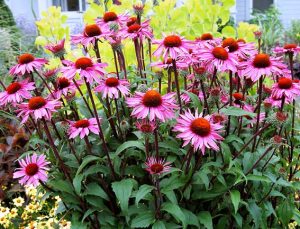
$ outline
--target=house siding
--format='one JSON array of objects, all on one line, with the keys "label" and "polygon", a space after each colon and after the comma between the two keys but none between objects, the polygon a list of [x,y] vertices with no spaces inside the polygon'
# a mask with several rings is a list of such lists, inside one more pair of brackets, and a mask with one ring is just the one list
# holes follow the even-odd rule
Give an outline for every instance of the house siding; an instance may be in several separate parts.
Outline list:
[{"label": "house siding", "polygon": [[251,13],[252,9],[252,7],[251,0],[236,0],[236,12],[237,10],[236,17],[236,21],[237,23],[243,21],[248,21],[250,18]]},{"label": "house siding", "polygon": [[300,20],[300,0],[275,0],[276,7],[277,7],[281,14],[280,17],[284,27],[288,27],[291,25],[291,21],[294,20]]}]

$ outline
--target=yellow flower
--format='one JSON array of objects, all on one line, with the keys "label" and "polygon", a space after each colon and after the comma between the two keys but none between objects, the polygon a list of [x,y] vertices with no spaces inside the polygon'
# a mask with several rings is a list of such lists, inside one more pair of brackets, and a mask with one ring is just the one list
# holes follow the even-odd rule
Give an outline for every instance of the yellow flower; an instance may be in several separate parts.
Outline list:
[{"label": "yellow flower", "polygon": [[4,217],[0,217],[0,225],[5,225],[3,224],[7,223],[8,219],[7,219]]},{"label": "yellow flower", "polygon": [[63,219],[62,221],[61,219],[60,225],[60,229],[70,229],[71,227],[71,222],[67,221]]},{"label": "yellow flower", "polygon": [[0,217],[5,217],[9,212],[9,208],[4,207],[0,207]]},{"label": "yellow flower", "polygon": [[33,213],[37,211],[38,207],[36,203],[30,203],[30,204],[26,206],[25,210],[29,212],[29,213]]},{"label": "yellow flower", "polygon": [[12,218],[16,218],[14,217],[18,216],[18,209],[17,208],[13,208],[10,210],[9,217]]},{"label": "yellow flower", "polygon": [[56,212],[56,208],[52,208],[49,213],[49,216],[53,217],[57,214],[55,214]]},{"label": "yellow flower", "polygon": [[37,228],[50,228],[48,226],[48,222],[46,221],[42,221],[37,224]]},{"label": "yellow flower", "polygon": [[37,195],[37,189],[33,186],[26,186],[25,189],[26,194],[30,196],[31,197],[33,197]]},{"label": "yellow flower", "polygon": [[28,219],[28,215],[27,212],[24,211],[21,216],[21,217],[23,220],[27,220]]},{"label": "yellow flower", "polygon": [[24,200],[22,197],[18,197],[18,198],[13,199],[13,202],[16,207],[21,207],[25,201]]}]

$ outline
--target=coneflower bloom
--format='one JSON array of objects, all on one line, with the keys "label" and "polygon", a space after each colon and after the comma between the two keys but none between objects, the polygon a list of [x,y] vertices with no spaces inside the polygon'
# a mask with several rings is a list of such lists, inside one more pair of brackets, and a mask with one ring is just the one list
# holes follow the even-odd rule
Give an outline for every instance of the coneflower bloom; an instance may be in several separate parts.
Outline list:
[{"label": "coneflower bloom", "polygon": [[300,86],[298,83],[294,83],[291,78],[286,78],[282,77],[284,78],[280,78],[277,83],[273,84],[272,89],[272,97],[281,98],[284,96],[287,98],[293,99],[298,96],[300,95]]},{"label": "coneflower bloom", "polygon": [[27,155],[25,159],[21,159],[19,160],[19,164],[22,168],[17,168],[15,172],[13,174],[13,178],[20,179],[19,182],[21,185],[26,186],[24,185],[30,186],[28,185],[38,186],[40,182],[46,182],[48,178],[47,171],[49,169],[47,165],[50,163],[46,160],[46,156],[43,154],[38,156],[37,154],[33,154],[32,156]]},{"label": "coneflower bloom", "polygon": [[28,119],[31,114],[35,120],[37,120],[43,118],[43,117],[48,120],[52,118],[52,113],[57,111],[57,107],[58,109],[61,105],[61,102],[57,100],[49,100],[44,98],[40,96],[36,96],[29,99],[28,103],[23,103],[18,105],[19,109],[18,110],[18,117],[22,117],[22,121],[21,124],[25,123]]},{"label": "coneflower bloom", "polygon": [[[68,78],[61,76],[56,79],[56,89],[54,93],[55,97],[55,98],[59,99],[63,96],[61,95],[67,96],[72,93],[76,92],[77,89],[73,81],[69,80]],[[77,81],[77,84],[80,85],[82,84],[81,81]]]},{"label": "coneflower bloom", "polygon": [[119,31],[119,35],[124,38],[129,38],[133,39],[140,38],[144,39],[147,38],[151,40],[153,38],[153,34],[149,24],[150,23],[150,19],[145,21],[140,24],[136,23],[131,24],[131,23],[127,24],[127,26],[125,26]]},{"label": "coneflower bloom", "polygon": [[84,47],[88,47],[90,44],[95,45],[97,40],[99,40],[102,38],[106,39],[110,39],[109,37],[113,34],[108,30],[104,28],[99,29],[101,28],[96,24],[92,24],[90,25],[86,25],[84,30],[82,33],[74,35],[71,35],[71,42],[74,44],[80,44],[84,46]]},{"label": "coneflower bloom", "polygon": [[229,52],[234,54],[238,57],[244,60],[246,60],[251,56],[256,55],[258,52],[255,47],[253,43],[247,43],[242,39],[237,40],[232,38],[227,38],[223,40],[222,45],[223,48],[228,48]]},{"label": "coneflower bloom", "polygon": [[143,121],[138,121],[136,122],[136,126],[141,132],[145,134],[149,134],[153,133],[156,127],[156,126],[155,122],[151,122],[145,119],[141,120]]},{"label": "coneflower bloom", "polygon": [[201,62],[205,65],[207,70],[210,72],[214,72],[214,68],[221,72],[226,72],[230,70],[233,72],[236,72],[238,63],[237,56],[234,54],[229,52],[228,48],[219,47],[219,46],[216,47],[209,44],[205,44],[207,45],[201,49],[198,50],[199,58]]},{"label": "coneflower bloom", "polygon": [[254,82],[256,82],[260,77],[264,75],[268,76],[275,75],[281,75],[283,74],[283,70],[286,66],[277,58],[270,57],[269,55],[262,53],[258,54],[257,54],[245,62],[241,62],[240,65],[243,69],[241,73],[243,77],[249,78]]},{"label": "coneflower bloom", "polygon": [[30,80],[26,79],[20,82],[14,82],[7,86],[6,90],[2,92],[0,92],[0,106],[9,104],[7,103],[12,103],[13,106],[15,103],[19,103],[23,101],[24,99],[28,99],[32,97],[32,96],[29,91],[31,91],[35,89],[34,83],[28,81]]},{"label": "coneflower bloom", "polygon": [[212,34],[210,33],[206,33],[202,34],[199,38],[198,36],[195,40],[199,47],[201,48],[207,44],[214,45],[212,46],[217,46],[221,44],[222,40],[221,38],[214,38]]},{"label": "coneflower bloom", "polygon": [[202,91],[199,90],[195,88],[191,88],[193,89],[189,89],[188,91],[181,94],[181,99],[183,103],[187,104],[191,102],[191,99],[188,93],[187,92],[194,94],[195,94],[202,102],[204,97]]},{"label": "coneflower bloom", "polygon": [[65,39],[63,39],[61,40],[56,43],[46,45],[45,48],[46,49],[53,53],[55,56],[60,57],[64,55],[65,53],[65,49],[64,47],[65,43]]},{"label": "coneflower bloom", "polygon": [[156,118],[164,122],[165,121],[174,117],[174,110],[179,107],[175,104],[175,93],[169,93],[163,96],[155,90],[148,90],[146,93],[138,92],[135,93],[134,97],[130,97],[126,99],[127,105],[133,109],[131,115],[139,119],[144,119],[149,116],[149,120],[152,121],[156,119]]},{"label": "coneflower bloom", "polygon": [[35,58],[32,54],[26,53],[19,56],[18,57],[18,64],[17,64],[10,69],[9,74],[14,75],[23,75],[26,73],[32,73],[35,69],[37,70],[42,68],[47,61],[46,59],[40,58]]},{"label": "coneflower bloom", "polygon": [[101,93],[103,98],[109,97],[110,98],[115,99],[119,98],[119,94],[125,96],[129,94],[129,88],[128,90],[129,84],[129,83],[127,80],[123,79],[119,79],[115,77],[109,77],[105,79],[101,79],[98,86],[93,90],[100,93]]},{"label": "coneflower bloom", "polygon": [[[266,98],[264,101],[264,104],[271,104],[272,107],[281,108],[282,104],[282,100],[283,102],[282,98],[272,97],[268,97],[270,98]],[[288,97],[286,97],[284,101],[284,104],[290,104],[292,103],[292,99],[291,99]]]},{"label": "coneflower bloom", "polygon": [[[168,69],[173,67],[172,58],[167,58],[167,60],[160,61],[151,63],[150,66],[159,68],[164,69]],[[177,67],[181,69],[181,68],[185,68],[189,66],[185,63],[181,61],[177,61],[176,64]]]},{"label": "coneflower bloom", "polygon": [[104,13],[102,18],[98,19],[96,19],[96,24],[100,26],[101,28],[110,29],[113,24],[115,24],[121,28],[126,25],[127,22],[129,17],[127,14],[117,14],[114,12],[110,11]]},{"label": "coneflower bloom", "polygon": [[56,78],[57,72],[58,74],[59,69],[50,69],[52,70],[47,70],[42,73],[44,77],[48,80],[54,80]]},{"label": "coneflower bloom", "polygon": [[96,118],[92,118],[88,119],[84,119],[76,121],[69,121],[70,125],[69,129],[68,130],[68,134],[70,139],[74,138],[78,136],[82,139],[86,136],[88,136],[90,132],[97,134],[99,133],[99,127],[98,127]]},{"label": "coneflower bloom", "polygon": [[225,114],[219,113],[215,113],[211,115],[211,120],[214,124],[216,123],[222,125],[226,122],[227,122],[228,119],[227,116],[223,115]]},{"label": "coneflower bloom", "polygon": [[146,169],[151,175],[160,175],[164,173],[169,172],[171,168],[170,164],[172,163],[168,162],[165,162],[165,159],[157,159],[154,157],[148,157],[146,163],[145,161]]},{"label": "coneflower bloom", "polygon": [[176,60],[179,55],[182,55],[186,53],[189,53],[189,49],[192,48],[193,41],[186,40],[184,37],[180,36],[174,34],[174,35],[165,36],[164,39],[160,40],[155,40],[151,43],[155,44],[159,44],[156,50],[153,54],[153,55],[158,57],[162,56],[165,61],[167,60],[169,56],[173,59]]},{"label": "coneflower bloom", "polygon": [[177,135],[177,138],[182,138],[184,141],[183,147],[190,143],[193,147],[195,152],[200,149],[204,155],[206,148],[216,150],[216,151],[220,149],[216,143],[224,138],[219,135],[219,130],[224,127],[220,125],[211,121],[211,117],[208,115],[204,117],[196,111],[194,116],[190,110],[180,115],[180,116],[173,130],[181,133]]},{"label": "coneflower bloom", "polygon": [[92,83],[95,81],[99,84],[100,80],[99,76],[103,76],[105,74],[105,70],[103,68],[107,66],[107,63],[94,63],[92,59],[88,57],[82,57],[77,59],[74,63],[70,61],[63,61],[66,66],[65,66],[61,68],[61,72],[63,73],[63,76],[71,80],[75,77],[77,73],[79,74],[82,79],[86,79],[87,82]]},{"label": "coneflower bloom", "polygon": [[295,53],[299,53],[300,51],[300,47],[296,44],[290,43],[292,44],[286,44],[282,47],[280,47],[278,46],[273,49],[273,52],[277,54],[282,54]]}]

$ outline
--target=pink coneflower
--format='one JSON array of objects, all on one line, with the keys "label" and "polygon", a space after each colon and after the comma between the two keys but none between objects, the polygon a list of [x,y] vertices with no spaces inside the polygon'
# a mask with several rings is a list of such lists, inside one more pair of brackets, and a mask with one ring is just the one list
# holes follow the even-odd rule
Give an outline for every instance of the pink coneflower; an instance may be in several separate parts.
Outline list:
[{"label": "pink coneflower", "polygon": [[127,24],[127,26],[126,26],[120,30],[119,35],[124,38],[129,38],[133,39],[140,38],[144,39],[147,38],[151,40],[153,38],[153,34],[149,24],[150,22],[150,20],[146,20],[140,24],[136,23],[131,24],[131,23]]},{"label": "pink coneflower", "polygon": [[227,121],[227,116],[223,115],[225,114],[219,113],[215,113],[211,115],[211,120],[214,124],[216,123],[222,125],[226,123]]},{"label": "pink coneflower", "polygon": [[174,35],[165,36],[164,39],[160,40],[155,40],[154,39],[153,44],[158,44],[158,48],[157,49],[153,54],[153,55],[158,57],[162,56],[165,61],[167,60],[169,56],[173,59],[176,60],[179,55],[182,55],[186,53],[189,53],[189,49],[193,47],[191,47],[193,43],[194,42],[186,40],[184,37],[180,36],[174,34]]},{"label": "pink coneflower", "polygon": [[110,29],[111,29],[111,25],[112,26],[115,24],[119,27],[123,28],[122,27],[127,23],[129,16],[126,14],[119,14],[119,15],[114,12],[110,11],[104,13],[102,18],[98,19],[96,19],[96,24],[100,26],[101,28]]},{"label": "pink coneflower", "polygon": [[244,70],[242,70],[241,74],[247,78],[249,78],[254,82],[256,82],[260,77],[264,75],[268,76],[273,75],[282,75],[283,73],[282,71],[285,67],[285,65],[277,58],[270,57],[270,56],[266,54],[261,53],[254,56],[247,61],[245,62],[241,62],[240,65]]},{"label": "pink coneflower", "polygon": [[177,135],[177,138],[182,138],[184,141],[183,147],[190,143],[194,148],[195,151],[199,149],[201,150],[203,155],[205,153],[205,149],[207,148],[215,150],[220,150],[216,143],[218,141],[224,139],[218,133],[223,126],[212,122],[210,116],[202,117],[202,114],[198,114],[198,111],[196,111],[194,116],[190,111],[186,111],[185,113],[180,115],[180,117],[177,121],[177,123],[174,128],[174,131],[182,133]]},{"label": "pink coneflower", "polygon": [[288,98],[293,99],[298,96],[300,95],[300,86],[298,83],[294,83],[291,78],[286,78],[282,77],[284,78],[280,78],[277,83],[273,84],[272,89],[272,97],[281,98],[284,96]]},{"label": "pink coneflower", "polygon": [[222,47],[225,48],[227,47],[229,50],[229,52],[234,54],[238,57],[244,60],[248,59],[249,57],[257,54],[258,52],[255,47],[253,43],[247,43],[243,40],[241,39],[237,40],[232,38],[225,38],[222,43]]},{"label": "pink coneflower", "polygon": [[61,102],[57,100],[47,100],[40,96],[36,96],[38,97],[33,97],[26,103],[19,104],[18,107],[21,109],[18,109],[18,117],[22,117],[22,121],[21,124],[25,123],[28,119],[30,115],[33,115],[34,119],[37,120],[43,118],[43,117],[48,120],[52,118],[52,112],[56,112],[59,107],[61,106]]},{"label": "pink coneflower", "polygon": [[74,138],[78,136],[82,139],[86,136],[88,136],[90,131],[95,134],[98,134],[99,132],[99,128],[97,124],[97,122],[95,118],[90,118],[92,119],[85,119],[79,120],[75,122],[73,121],[69,121],[70,123],[70,127],[68,131],[69,137],[70,139]]},{"label": "pink coneflower", "polygon": [[92,83],[95,81],[99,84],[100,80],[99,76],[104,76],[105,72],[103,68],[107,66],[107,63],[94,63],[92,59],[87,57],[82,57],[77,59],[74,63],[70,61],[64,61],[65,66],[61,68],[61,72],[63,73],[63,76],[71,80],[75,77],[76,73],[78,73],[79,74],[81,78],[85,78],[87,82]]},{"label": "pink coneflower", "polygon": [[152,175],[160,175],[164,173],[169,172],[171,168],[170,164],[172,163],[168,162],[164,162],[166,161],[163,159],[157,159],[154,157],[148,157],[146,163],[145,162],[146,168],[146,170]]},{"label": "pink coneflower", "polygon": [[[150,65],[153,67],[157,67],[163,69],[168,69],[173,67],[172,58],[167,58],[167,60],[156,62],[151,63]],[[182,62],[183,61],[179,61],[175,63],[178,68],[185,68],[189,66],[187,64]]]},{"label": "pink coneflower", "polygon": [[145,93],[140,92],[136,92],[134,97],[128,98],[126,100],[128,106],[133,108],[131,115],[139,119],[145,119],[149,114],[149,120],[152,121],[157,118],[164,122],[165,121],[174,117],[174,110],[179,107],[175,104],[175,93],[169,93],[163,96],[155,90],[150,90]]},{"label": "pink coneflower", "polygon": [[56,74],[58,73],[58,69],[50,69],[52,70],[47,70],[42,73],[44,77],[48,80],[52,80],[56,78]]},{"label": "pink coneflower", "polygon": [[273,49],[273,52],[277,54],[282,54],[295,53],[299,53],[300,51],[300,47],[296,44],[287,44],[282,47],[280,47],[278,46]]},{"label": "pink coneflower", "polygon": [[92,25],[87,25],[82,33],[74,35],[71,35],[71,42],[74,44],[80,44],[84,46],[84,47],[88,47],[90,44],[95,45],[97,41],[101,39],[102,38],[106,39],[110,39],[109,37],[113,34],[108,30],[104,28],[100,29],[100,27],[99,26],[95,24],[90,24]]},{"label": "pink coneflower", "polygon": [[[272,97],[268,97],[270,98],[266,98],[264,101],[265,106],[267,103],[268,107],[270,103],[272,107],[281,108],[282,104],[282,98]],[[288,97],[286,97],[284,101],[284,104],[290,104],[292,103],[292,99],[291,99]]]},{"label": "pink coneflower", "polygon": [[155,122],[151,122],[147,120],[143,119],[142,121],[138,121],[136,122],[136,126],[141,132],[145,134],[149,134],[153,133],[156,127],[156,126]]},{"label": "pink coneflower", "polygon": [[33,154],[32,156],[27,155],[25,160],[24,158],[19,160],[19,164],[22,168],[17,168],[15,172],[13,174],[13,178],[21,178],[18,182],[22,185],[29,185],[38,186],[40,182],[46,182],[48,178],[47,172],[45,172],[49,169],[47,165],[50,164],[47,160],[46,162],[46,156],[43,154],[39,156],[37,154]]},{"label": "pink coneflower", "polygon": [[222,40],[221,38],[214,38],[212,34],[210,33],[206,33],[202,34],[199,38],[198,36],[195,40],[199,47],[201,48],[205,46],[207,44],[214,45],[212,46],[217,46],[221,44]]},{"label": "pink coneflower", "polygon": [[204,97],[202,91],[199,90],[195,88],[192,88],[190,89],[186,92],[182,93],[181,98],[181,99],[183,103],[187,104],[191,102],[191,99],[188,93],[187,92],[194,94],[202,101]]},{"label": "pink coneflower", "polygon": [[221,72],[226,72],[230,70],[233,72],[236,72],[238,63],[237,56],[234,54],[229,52],[228,48],[219,47],[215,47],[211,45],[207,44],[206,46],[198,51],[200,61],[202,61],[206,67],[206,68],[209,72],[213,72],[215,68],[216,69]]},{"label": "pink coneflower", "polygon": [[58,41],[58,43],[50,44],[46,45],[45,48],[46,49],[52,52],[55,56],[60,57],[64,55],[65,53],[65,49],[64,47],[65,43],[65,39],[61,39],[63,40]]},{"label": "pink coneflower", "polygon": [[32,54],[27,53],[20,55],[18,58],[18,64],[17,64],[10,69],[9,74],[14,75],[23,75],[26,73],[32,73],[35,69],[37,70],[42,68],[47,61],[46,59],[40,58],[35,58]]},{"label": "pink coneflower", "polygon": [[32,97],[29,91],[31,91],[35,89],[34,83],[28,81],[30,80],[26,79],[20,82],[14,82],[9,85],[4,92],[0,92],[0,106],[9,104],[10,103],[14,104],[15,103],[19,103],[23,101],[23,99],[28,99]]},{"label": "pink coneflower", "polygon": [[129,88],[128,90],[129,84],[129,83],[127,80],[123,79],[119,79],[115,77],[109,77],[107,78],[102,80],[102,78],[99,83],[99,85],[93,90],[100,93],[102,93],[102,98],[106,98],[107,96],[110,98],[116,99],[119,98],[119,93],[125,97],[125,96],[129,94]]},{"label": "pink coneflower", "polygon": [[[55,98],[59,99],[63,96],[61,95],[67,96],[72,93],[76,92],[77,89],[73,81],[72,81],[67,78],[62,76],[56,79],[56,89],[54,93],[55,97]],[[81,82],[79,81],[76,82],[78,83],[76,84],[81,85]]]}]

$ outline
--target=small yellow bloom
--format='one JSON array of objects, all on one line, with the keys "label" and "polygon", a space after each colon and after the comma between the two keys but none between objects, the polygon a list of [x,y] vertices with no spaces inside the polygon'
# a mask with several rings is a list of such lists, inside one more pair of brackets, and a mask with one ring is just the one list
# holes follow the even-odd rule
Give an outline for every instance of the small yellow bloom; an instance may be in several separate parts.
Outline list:
[{"label": "small yellow bloom", "polygon": [[37,211],[37,207],[36,203],[31,203],[27,205],[25,209],[27,211],[30,213],[33,213]]},{"label": "small yellow bloom", "polygon": [[23,220],[27,220],[28,219],[28,215],[27,212],[24,211],[21,216],[21,217]]},{"label": "small yellow bloom", "polygon": [[16,207],[21,207],[25,201],[24,200],[22,197],[18,197],[18,198],[13,199],[13,202]]},{"label": "small yellow bloom", "polygon": [[63,219],[60,223],[60,229],[70,229],[71,227],[71,222],[64,220]]},{"label": "small yellow bloom", "polygon": [[17,208],[13,208],[10,210],[9,217],[12,218],[16,218],[14,217],[18,216],[18,209]]},{"label": "small yellow bloom", "polygon": [[9,215],[9,208],[4,207],[0,207],[0,217],[5,217],[8,213]]}]

